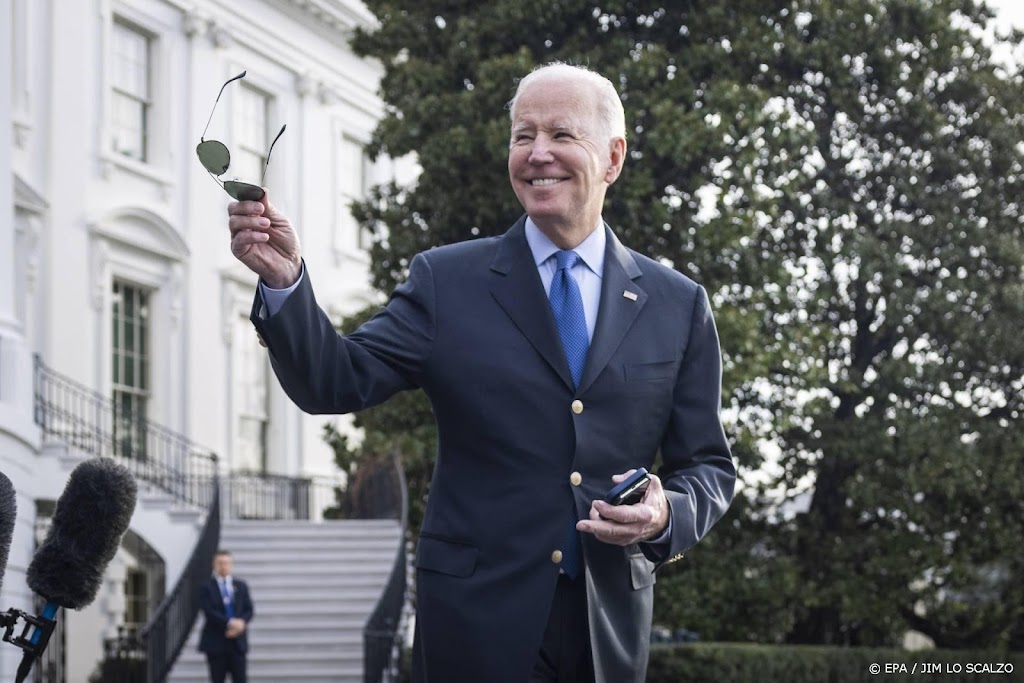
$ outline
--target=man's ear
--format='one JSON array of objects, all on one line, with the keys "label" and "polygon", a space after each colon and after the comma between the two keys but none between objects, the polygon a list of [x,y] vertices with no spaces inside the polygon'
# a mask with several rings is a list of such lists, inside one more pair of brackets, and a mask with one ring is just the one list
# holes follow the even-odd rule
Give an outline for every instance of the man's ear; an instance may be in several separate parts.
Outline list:
[{"label": "man's ear", "polygon": [[609,163],[604,180],[609,185],[613,184],[619,176],[622,170],[625,158],[626,150],[626,142],[624,138],[620,137],[615,137],[610,141]]}]

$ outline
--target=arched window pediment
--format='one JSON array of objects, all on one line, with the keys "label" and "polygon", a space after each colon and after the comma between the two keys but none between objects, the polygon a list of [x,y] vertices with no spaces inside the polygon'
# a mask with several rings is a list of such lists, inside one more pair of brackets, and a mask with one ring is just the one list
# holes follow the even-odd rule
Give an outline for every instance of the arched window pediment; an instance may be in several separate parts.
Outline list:
[{"label": "arched window pediment", "polygon": [[88,223],[91,234],[137,248],[176,261],[187,261],[191,251],[176,229],[161,216],[147,209],[135,207],[129,207],[108,212],[98,219]]}]

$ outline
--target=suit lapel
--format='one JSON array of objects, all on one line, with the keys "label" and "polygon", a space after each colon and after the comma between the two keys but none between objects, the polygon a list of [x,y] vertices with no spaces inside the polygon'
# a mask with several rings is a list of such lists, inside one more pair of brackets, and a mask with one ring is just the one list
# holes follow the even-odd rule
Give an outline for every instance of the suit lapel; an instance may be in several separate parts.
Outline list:
[{"label": "suit lapel", "polygon": [[500,240],[497,252],[491,264],[491,270],[498,274],[491,288],[492,295],[517,327],[569,388],[574,389],[573,382],[538,271],[525,237],[525,214]]},{"label": "suit lapel", "polygon": [[220,590],[220,586],[219,582],[215,577],[211,577],[209,580],[210,585],[212,586],[212,590],[215,597],[214,603],[220,611],[226,615],[226,609],[223,602],[223,596]]},{"label": "suit lapel", "polygon": [[618,240],[610,229],[605,225],[607,238],[599,308],[594,334],[578,393],[582,394],[602,372],[617,349],[648,299],[648,294],[633,281],[643,275],[633,257]]}]

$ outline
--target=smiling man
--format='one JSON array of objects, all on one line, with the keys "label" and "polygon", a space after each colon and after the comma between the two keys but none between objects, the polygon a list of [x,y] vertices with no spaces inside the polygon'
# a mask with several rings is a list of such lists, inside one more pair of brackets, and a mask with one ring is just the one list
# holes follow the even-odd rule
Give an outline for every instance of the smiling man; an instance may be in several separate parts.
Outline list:
[{"label": "smiling man", "polygon": [[559,65],[537,71],[523,79],[511,106],[512,120],[509,171],[512,187],[530,219],[559,249],[574,249],[598,228],[606,190],[618,177],[622,169],[626,146],[621,103],[609,82],[594,73]]},{"label": "smiling man", "polygon": [[[736,472],[719,418],[721,367],[718,339],[705,290],[686,277],[623,246],[601,216],[606,192],[622,171],[626,150],[624,111],[614,87],[606,78],[579,67],[553,63],[523,77],[511,105],[509,180],[526,213],[502,236],[448,245],[415,256],[408,277],[379,314],[350,335],[339,336],[316,302],[294,229],[268,198],[229,205],[232,253],[261,277],[252,313],[282,387],[299,407],[311,413],[349,413],[380,403],[399,391],[422,387],[432,404],[438,428],[437,460],[416,553],[417,611],[413,680],[444,683],[643,682],[648,660],[655,571],[697,543],[724,513],[732,499]],[[612,507],[601,498],[638,467],[651,468],[660,452],[662,464],[639,503]]]}]

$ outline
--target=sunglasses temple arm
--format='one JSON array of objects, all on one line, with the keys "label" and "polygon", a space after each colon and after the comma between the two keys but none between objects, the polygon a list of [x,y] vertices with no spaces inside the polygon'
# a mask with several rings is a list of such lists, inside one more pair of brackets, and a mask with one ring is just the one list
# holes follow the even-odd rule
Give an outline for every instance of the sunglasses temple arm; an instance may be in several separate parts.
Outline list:
[{"label": "sunglasses temple arm", "polygon": [[269,163],[273,148],[277,141],[285,131],[287,125],[283,125],[277,135],[272,142],[268,151],[267,158],[265,164],[263,173],[261,179],[261,185],[263,184]]},{"label": "sunglasses temple arm", "polygon": [[216,182],[221,189],[225,189],[223,183],[219,178],[209,171],[207,171],[208,175]]},{"label": "sunglasses temple arm", "polygon": [[245,77],[247,72],[243,71],[238,75],[230,79],[223,84],[219,92],[212,110],[210,114],[205,128],[201,136],[201,141],[204,141],[205,135],[207,131],[218,103],[219,103],[219,99],[227,85],[234,81]]}]

